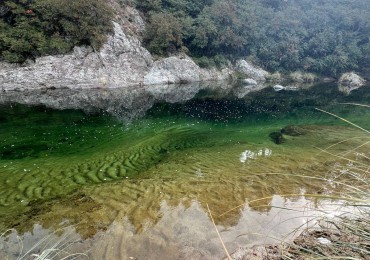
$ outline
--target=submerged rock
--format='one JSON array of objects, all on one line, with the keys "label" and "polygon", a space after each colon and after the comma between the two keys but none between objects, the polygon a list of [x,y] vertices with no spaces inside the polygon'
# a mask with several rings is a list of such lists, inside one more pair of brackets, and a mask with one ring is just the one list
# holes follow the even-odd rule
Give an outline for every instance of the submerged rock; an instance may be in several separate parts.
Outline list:
[{"label": "submerged rock", "polygon": [[276,132],[278,131],[274,132],[273,132],[269,134],[269,136],[274,143],[279,144],[281,144],[285,142],[285,138],[284,138],[282,133],[280,132]]},{"label": "submerged rock", "polygon": [[341,76],[339,80],[339,84],[338,89],[342,92],[348,94],[352,91],[361,87],[364,86],[366,81],[363,78],[356,74],[352,72],[348,73],[346,73]]},{"label": "submerged rock", "polygon": [[281,133],[286,135],[293,136],[298,136],[305,135],[306,133],[306,131],[302,128],[298,126],[290,125],[289,125],[285,127],[281,130]]}]

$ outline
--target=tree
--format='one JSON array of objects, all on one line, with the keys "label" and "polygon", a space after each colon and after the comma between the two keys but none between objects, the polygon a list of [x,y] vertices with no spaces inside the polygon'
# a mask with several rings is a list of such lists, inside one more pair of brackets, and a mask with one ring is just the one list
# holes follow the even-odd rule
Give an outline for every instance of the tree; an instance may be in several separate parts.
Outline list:
[{"label": "tree", "polygon": [[183,38],[182,26],[179,20],[171,14],[165,13],[154,13],[150,18],[150,22],[146,29],[145,40],[147,43],[150,51],[156,54],[163,55],[174,52],[183,46],[182,38]]},{"label": "tree", "polygon": [[10,62],[22,62],[29,58],[33,59],[39,56],[49,54],[61,54],[66,53],[72,49],[75,45],[91,45],[96,49],[100,48],[106,39],[106,35],[112,31],[112,27],[111,20],[113,16],[113,12],[104,0],[69,0],[67,4],[65,0],[17,0],[2,2],[0,6],[1,14],[0,26],[1,30],[0,35],[0,58]]}]

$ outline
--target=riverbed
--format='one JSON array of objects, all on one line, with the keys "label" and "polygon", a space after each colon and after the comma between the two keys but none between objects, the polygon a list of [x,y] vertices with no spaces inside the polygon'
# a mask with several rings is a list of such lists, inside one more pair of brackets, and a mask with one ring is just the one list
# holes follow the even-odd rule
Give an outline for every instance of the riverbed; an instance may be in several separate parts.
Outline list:
[{"label": "riverbed", "polygon": [[[342,120],[315,109],[318,108],[346,119],[366,129],[370,129],[370,109],[349,104],[370,104],[370,87],[363,87],[348,94],[338,91],[337,85],[324,83],[278,91],[267,85],[250,87],[220,83],[211,83],[206,85],[198,84],[115,89],[75,90],[44,90],[1,93],[0,101],[0,232],[11,229],[0,238],[0,256],[16,259],[25,254],[40,254],[49,248],[88,255],[90,259],[220,259],[226,256],[213,223],[219,232],[227,249],[232,252],[240,247],[286,241],[298,235],[300,230],[323,214],[338,214],[341,210],[333,198],[344,192],[337,173],[346,170],[347,164],[335,156],[369,141],[367,134]],[[369,148],[365,146],[356,151],[368,155]]]}]

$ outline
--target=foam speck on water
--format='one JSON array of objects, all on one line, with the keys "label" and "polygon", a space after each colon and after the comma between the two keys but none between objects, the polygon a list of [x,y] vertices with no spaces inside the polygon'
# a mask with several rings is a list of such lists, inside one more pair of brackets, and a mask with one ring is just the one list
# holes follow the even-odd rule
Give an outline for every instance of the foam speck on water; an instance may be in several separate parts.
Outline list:
[{"label": "foam speck on water", "polygon": [[248,159],[255,159],[256,155],[255,157],[256,154],[253,152],[249,150],[245,150],[247,151],[242,152],[240,156],[240,162],[244,163],[247,162]]}]

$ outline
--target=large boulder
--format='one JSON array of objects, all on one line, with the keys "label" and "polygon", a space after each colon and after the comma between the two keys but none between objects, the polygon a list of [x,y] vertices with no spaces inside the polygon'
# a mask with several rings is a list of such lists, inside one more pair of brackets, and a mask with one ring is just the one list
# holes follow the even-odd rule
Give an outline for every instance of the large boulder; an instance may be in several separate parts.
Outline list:
[{"label": "large boulder", "polygon": [[186,57],[170,57],[155,62],[149,72],[145,75],[144,80],[144,85],[166,84],[183,83],[195,82],[200,81],[200,68],[190,58]]},{"label": "large boulder", "polygon": [[265,81],[269,74],[268,72],[260,68],[256,67],[252,65],[246,61],[241,59],[236,62],[236,66],[235,70],[240,73],[245,75],[246,78],[250,78],[255,80],[258,81]]},{"label": "large boulder", "polygon": [[344,93],[349,94],[352,90],[357,89],[365,85],[366,81],[361,77],[355,73],[353,72],[349,72],[351,73],[345,73],[340,77],[339,82],[339,90]]}]

